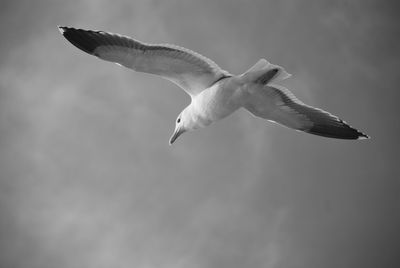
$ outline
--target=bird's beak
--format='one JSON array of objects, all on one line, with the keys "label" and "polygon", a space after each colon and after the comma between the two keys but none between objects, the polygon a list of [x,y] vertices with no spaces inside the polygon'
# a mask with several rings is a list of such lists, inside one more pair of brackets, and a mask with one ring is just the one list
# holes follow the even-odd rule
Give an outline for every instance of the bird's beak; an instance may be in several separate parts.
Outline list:
[{"label": "bird's beak", "polygon": [[174,132],[170,139],[169,144],[172,145],[175,141],[181,134],[185,132],[185,131],[182,127],[178,127]]}]

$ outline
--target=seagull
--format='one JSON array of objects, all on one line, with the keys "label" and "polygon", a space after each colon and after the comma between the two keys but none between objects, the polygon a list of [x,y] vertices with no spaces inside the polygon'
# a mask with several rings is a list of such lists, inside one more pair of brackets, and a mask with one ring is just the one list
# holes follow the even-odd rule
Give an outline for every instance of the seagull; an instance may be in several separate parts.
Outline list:
[{"label": "seagull", "polygon": [[138,72],[142,72],[160,76],[178,85],[191,97],[191,102],[178,116],[175,123],[175,129],[169,141],[170,144],[174,143],[179,136],[186,132],[205,127],[212,123],[224,118],[241,108],[245,109],[255,116],[299,131],[330,138],[354,140],[370,138],[369,136],[352,127],[342,120],[328,112],[305,104],[294,96],[292,92],[282,86],[274,84],[291,76],[283,67],[269,63],[266,59],[261,59],[247,71],[240,75],[234,75],[222,69],[213,61],[191,50],[179,46],[168,44],[147,44],[123,35],[101,31],[86,30],[69,27],[58,26],[59,30],[64,37],[75,46],[87,53],[106,61],[110,61]]}]

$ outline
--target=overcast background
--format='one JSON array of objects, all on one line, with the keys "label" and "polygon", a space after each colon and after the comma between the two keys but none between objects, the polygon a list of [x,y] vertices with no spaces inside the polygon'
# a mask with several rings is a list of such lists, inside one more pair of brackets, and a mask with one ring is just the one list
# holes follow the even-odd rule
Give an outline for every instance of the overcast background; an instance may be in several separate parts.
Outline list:
[{"label": "overcast background", "polygon": [[[400,267],[400,192],[399,151],[400,43],[399,8],[396,1],[244,1],[146,0],[30,1],[2,0],[0,7],[0,266],[7,268],[86,268],[126,267],[145,268],[162,267],[191,268],[216,267],[221,268],[264,267],[268,268],[307,267],[345,268],[364,267]],[[262,57],[285,67],[294,76],[283,83],[303,101],[330,111],[371,136],[369,141],[342,141],[300,133],[257,119],[242,110],[208,128],[185,134],[172,146],[167,145],[177,116],[190,100],[178,87],[163,79],[131,71],[92,57],[75,48],[60,35],[56,25],[63,25],[121,33],[146,42],[179,44],[203,54],[234,74],[242,73]]]}]

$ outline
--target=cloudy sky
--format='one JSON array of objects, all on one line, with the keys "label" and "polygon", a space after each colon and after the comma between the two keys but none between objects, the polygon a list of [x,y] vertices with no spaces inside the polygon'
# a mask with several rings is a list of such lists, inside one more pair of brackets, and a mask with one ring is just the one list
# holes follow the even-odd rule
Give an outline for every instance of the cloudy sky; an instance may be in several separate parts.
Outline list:
[{"label": "cloudy sky", "polygon": [[[151,0],[23,1],[9,0],[0,3],[0,249],[0,266],[20,268],[100,268],[105,267],[165,268],[320,267],[399,267],[400,231],[399,135],[400,33],[399,8],[396,1],[339,1]],[[57,24],[122,33],[146,42],[174,43],[204,54],[232,73],[239,74],[263,57],[286,68],[294,77],[281,83],[293,91],[302,101],[330,111],[371,136],[369,141],[346,141],[323,138],[290,130],[252,117],[243,110],[208,128],[183,135],[173,146],[167,145],[177,116],[190,100],[179,88],[165,80],[145,74],[136,73],[90,56],[72,46],[58,33]]]}]

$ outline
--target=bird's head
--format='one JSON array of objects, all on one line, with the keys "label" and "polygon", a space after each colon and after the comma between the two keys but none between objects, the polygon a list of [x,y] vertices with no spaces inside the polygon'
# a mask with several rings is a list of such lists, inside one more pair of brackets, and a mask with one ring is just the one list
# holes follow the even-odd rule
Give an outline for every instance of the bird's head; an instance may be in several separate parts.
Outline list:
[{"label": "bird's head", "polygon": [[196,108],[196,106],[192,103],[184,109],[178,116],[175,122],[175,130],[169,142],[171,146],[179,136],[185,132],[194,130],[205,127],[212,123],[212,121],[200,111]]},{"label": "bird's head", "polygon": [[191,105],[190,105],[184,109],[177,117],[177,118],[175,122],[175,128],[174,132],[171,137],[169,142],[171,146],[179,136],[188,131],[191,131],[201,127],[200,123],[196,114],[193,110]]},{"label": "bird's head", "polygon": [[171,137],[169,142],[171,146],[179,136],[188,130],[186,126],[188,125],[188,120],[184,109],[178,116],[175,122],[175,128],[174,132]]}]

